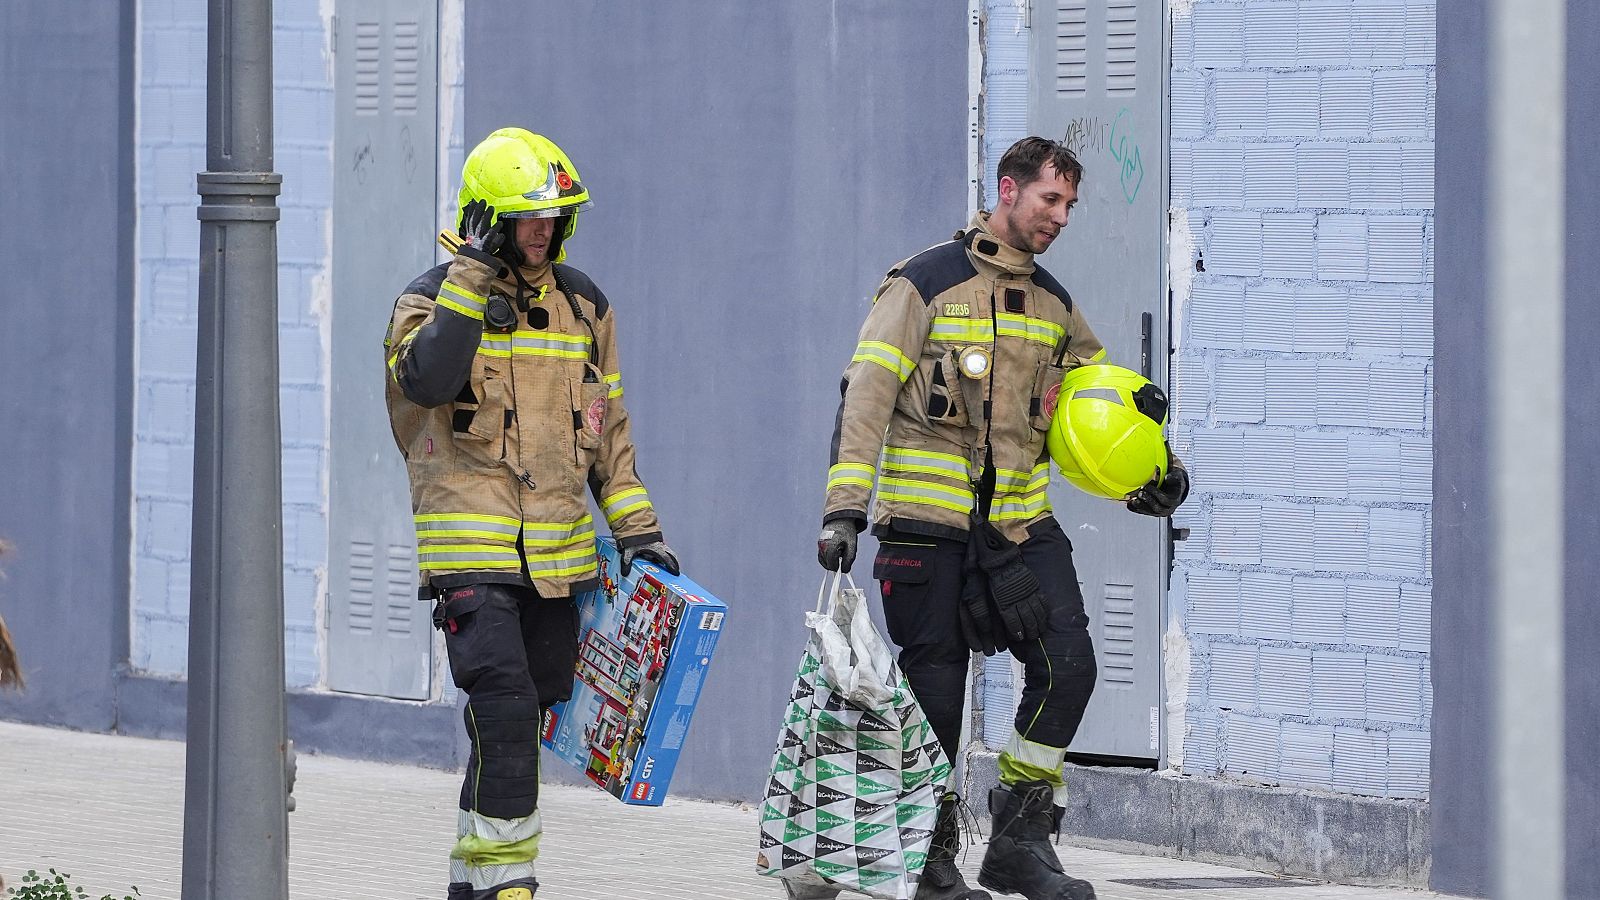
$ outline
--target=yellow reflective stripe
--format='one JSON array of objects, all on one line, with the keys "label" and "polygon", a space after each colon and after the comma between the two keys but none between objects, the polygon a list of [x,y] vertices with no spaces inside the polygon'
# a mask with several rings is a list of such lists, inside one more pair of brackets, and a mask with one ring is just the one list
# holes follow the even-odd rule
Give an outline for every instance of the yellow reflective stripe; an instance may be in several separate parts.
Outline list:
[{"label": "yellow reflective stripe", "polygon": [[514,544],[521,525],[518,519],[505,517],[467,514],[425,514],[414,516],[416,534],[419,542],[450,538],[472,538]]},{"label": "yellow reflective stripe", "polygon": [[604,382],[611,386],[607,397],[612,399],[621,397],[623,393],[623,389],[620,382],[620,373],[613,373],[604,376]]},{"label": "yellow reflective stripe", "polygon": [[848,485],[855,485],[871,489],[876,472],[875,466],[859,463],[839,463],[830,468],[827,489],[832,490],[835,486]]},{"label": "yellow reflective stripe", "polygon": [[970,479],[970,468],[965,458],[951,454],[885,446],[882,465],[885,471],[913,472],[940,475],[965,481]]},{"label": "yellow reflective stripe", "polygon": [[415,522],[420,523],[429,522],[468,521],[478,523],[489,523],[515,527],[520,527],[522,523],[518,518],[484,514],[454,513],[438,513],[436,514],[418,514],[414,516]]},{"label": "yellow reflective stripe", "polygon": [[970,490],[914,480],[884,477],[879,479],[879,499],[930,505],[965,513],[971,510],[973,503],[973,496]]},{"label": "yellow reflective stripe", "polygon": [[[527,559],[529,574],[550,577],[575,574],[597,570],[597,562],[594,549],[591,545],[542,553],[529,553]],[[563,565],[575,560],[584,560],[579,565]]]},{"label": "yellow reflective stripe", "polygon": [[486,302],[485,298],[447,281],[441,283],[439,294],[436,299],[437,304],[467,317],[482,321]]},{"label": "yellow reflective stripe", "polygon": [[521,560],[510,560],[470,559],[456,560],[452,559],[426,560],[419,562],[419,569],[425,571],[446,570],[521,569]]},{"label": "yellow reflective stripe", "polygon": [[1037,464],[1034,469],[1028,485],[1029,489],[1032,490],[1048,486],[1050,475],[1050,463],[1048,461]]},{"label": "yellow reflective stripe", "polygon": [[1029,317],[1013,313],[999,313],[995,316],[999,324],[998,334],[1006,336],[1022,337],[1054,347],[1065,335],[1064,327],[1051,321]]},{"label": "yellow reflective stripe", "polygon": [[617,493],[602,499],[601,506],[608,522],[613,524],[624,515],[638,509],[652,507],[646,491],[643,487],[635,487]]},{"label": "yellow reflective stripe", "polygon": [[574,359],[587,359],[589,355],[588,349],[592,342],[588,336],[571,336],[521,330],[510,334],[486,333],[480,341],[479,353],[487,356],[508,357],[513,355],[536,356],[545,356]]},{"label": "yellow reflective stripe", "polygon": [[1090,363],[1097,363],[1103,360],[1107,354],[1105,348],[1101,348],[1098,352],[1093,355],[1089,360]]},{"label": "yellow reflective stripe", "polygon": [[497,557],[506,555],[517,556],[516,548],[503,545],[487,544],[431,544],[417,548],[419,555],[434,556],[448,555],[454,553],[481,553]]},{"label": "yellow reflective stripe", "polygon": [[895,374],[900,382],[904,382],[915,368],[915,364],[897,348],[888,343],[876,341],[861,341],[858,345],[856,353],[851,362],[874,362]]},{"label": "yellow reflective stripe", "polygon": [[1011,470],[997,467],[995,471],[996,475],[996,492],[1017,492],[1026,488],[1031,477],[1031,473],[1015,470]]},{"label": "yellow reflective stripe", "polygon": [[951,317],[934,317],[930,329],[929,339],[936,341],[959,342],[985,342],[991,340],[994,334],[992,322],[982,319],[971,319]]},{"label": "yellow reflective stripe", "polygon": [[990,521],[1000,521],[1023,518],[1031,518],[1049,510],[1048,494],[1043,493],[1026,495],[996,496],[989,517]]},{"label": "yellow reflective stripe", "polygon": [[586,515],[575,523],[539,523],[533,522],[523,523],[522,533],[525,546],[559,547],[580,543],[593,542],[594,530],[592,516]]},{"label": "yellow reflective stripe", "polygon": [[997,469],[997,475],[1003,473],[1025,477],[1027,482],[1011,482],[1016,487],[1009,490],[1002,490],[997,479],[997,491],[989,518],[992,522],[1013,519],[1030,519],[1051,509],[1047,492],[1049,481],[1049,462],[1038,464],[1030,475],[1010,470]]},{"label": "yellow reflective stripe", "polygon": [[392,377],[398,384],[398,377],[397,366],[399,357],[404,347],[411,343],[417,333],[417,329],[413,329],[406,334],[401,340],[398,347],[395,348],[395,352],[388,358],[388,365]]},{"label": "yellow reflective stripe", "polygon": [[499,545],[473,544],[443,544],[418,546],[419,566],[422,570],[451,569],[520,568],[521,558],[516,548]]}]

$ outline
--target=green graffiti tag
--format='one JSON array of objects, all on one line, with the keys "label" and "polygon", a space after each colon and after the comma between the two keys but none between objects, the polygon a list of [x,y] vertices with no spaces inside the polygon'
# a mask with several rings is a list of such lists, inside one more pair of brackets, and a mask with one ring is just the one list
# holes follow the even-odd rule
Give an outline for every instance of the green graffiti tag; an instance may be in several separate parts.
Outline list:
[{"label": "green graffiti tag", "polygon": [[1109,150],[1113,158],[1121,164],[1120,183],[1127,201],[1130,205],[1134,203],[1142,185],[1144,174],[1141,151],[1135,138],[1130,137],[1123,125],[1123,119],[1131,112],[1125,107],[1119,111],[1112,124]]}]

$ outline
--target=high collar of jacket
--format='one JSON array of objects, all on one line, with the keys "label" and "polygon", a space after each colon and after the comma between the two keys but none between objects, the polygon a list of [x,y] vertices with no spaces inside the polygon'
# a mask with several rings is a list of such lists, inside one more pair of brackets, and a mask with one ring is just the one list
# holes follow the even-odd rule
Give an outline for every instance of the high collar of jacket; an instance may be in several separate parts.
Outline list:
[{"label": "high collar of jacket", "polygon": [[985,266],[1012,274],[1027,275],[1035,271],[1034,254],[1017,249],[1007,244],[995,235],[989,224],[990,212],[981,210],[975,214],[962,238],[975,265]]},{"label": "high collar of jacket", "polygon": [[[530,287],[536,290],[541,283],[552,283],[552,265],[547,261],[537,265],[524,265],[519,268],[522,277]],[[506,270],[501,270],[507,273],[498,280],[506,292],[514,296],[518,286],[516,274]]]}]

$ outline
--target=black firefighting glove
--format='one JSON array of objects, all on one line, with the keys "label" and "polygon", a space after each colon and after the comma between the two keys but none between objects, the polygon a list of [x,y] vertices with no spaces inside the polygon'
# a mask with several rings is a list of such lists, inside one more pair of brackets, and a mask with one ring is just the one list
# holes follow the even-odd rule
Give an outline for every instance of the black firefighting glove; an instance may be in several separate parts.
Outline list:
[{"label": "black firefighting glove", "polygon": [[1127,509],[1139,514],[1157,517],[1170,517],[1187,498],[1189,491],[1189,480],[1185,469],[1179,464],[1170,465],[1165,478],[1160,480],[1154,479],[1148,484],[1135,491],[1126,501]]},{"label": "black firefighting glove", "polygon": [[633,561],[637,558],[654,563],[674,576],[680,575],[680,564],[675,554],[663,541],[659,540],[636,546],[621,549],[620,559],[622,576],[627,578],[630,573]]},{"label": "black firefighting glove", "polygon": [[964,640],[970,650],[989,656],[1007,647],[1003,634],[999,630],[989,592],[988,580],[978,564],[978,529],[970,530],[963,568],[963,578],[958,610],[960,626]]},{"label": "black firefighting glove", "polygon": [[506,230],[494,220],[494,208],[481,199],[468,202],[463,208],[457,230],[460,239],[446,243],[446,235],[441,235],[441,242],[455,253],[468,256],[498,269],[503,264],[507,240]]},{"label": "black firefighting glove", "polygon": [[849,572],[857,554],[858,530],[855,520],[847,519],[835,519],[824,524],[817,541],[817,556],[819,564],[828,571]]},{"label": "black firefighting glove", "polygon": [[1037,577],[1025,564],[1019,547],[1003,535],[991,522],[981,522],[978,561],[988,581],[988,592],[1003,629],[1006,642],[1013,644],[1029,642],[1039,637],[1044,631],[1049,615],[1048,605]]}]

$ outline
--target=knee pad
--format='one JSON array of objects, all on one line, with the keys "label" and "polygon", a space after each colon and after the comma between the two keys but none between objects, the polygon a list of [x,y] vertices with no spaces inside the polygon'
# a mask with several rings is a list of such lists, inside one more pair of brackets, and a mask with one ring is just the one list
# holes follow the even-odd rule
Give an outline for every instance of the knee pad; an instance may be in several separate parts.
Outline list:
[{"label": "knee pad", "polygon": [[470,699],[463,716],[472,747],[462,792],[461,808],[497,818],[520,818],[531,814],[537,807],[541,710],[535,697]]}]

